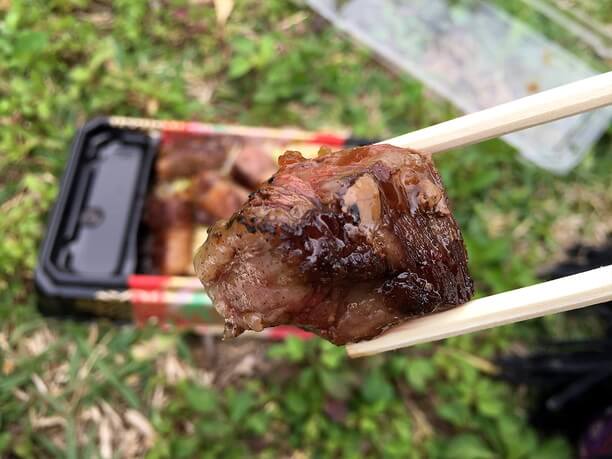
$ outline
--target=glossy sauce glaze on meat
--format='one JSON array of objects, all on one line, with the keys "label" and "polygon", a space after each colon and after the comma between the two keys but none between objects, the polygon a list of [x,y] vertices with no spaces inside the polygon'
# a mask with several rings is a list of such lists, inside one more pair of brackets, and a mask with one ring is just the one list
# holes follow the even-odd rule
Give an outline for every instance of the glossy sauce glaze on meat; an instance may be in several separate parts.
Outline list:
[{"label": "glossy sauce glaze on meat", "polygon": [[473,294],[473,284],[467,269],[467,256],[459,229],[450,211],[440,178],[429,155],[387,145],[376,145],[331,153],[325,151],[315,160],[306,160],[297,152],[286,152],[279,160],[280,169],[271,179],[252,195],[244,206],[227,221],[217,221],[196,257],[195,270],[226,322],[226,335],[235,336],[248,329],[259,331],[268,326],[291,324],[314,332],[339,345],[374,337],[389,327],[409,319],[466,302]]}]

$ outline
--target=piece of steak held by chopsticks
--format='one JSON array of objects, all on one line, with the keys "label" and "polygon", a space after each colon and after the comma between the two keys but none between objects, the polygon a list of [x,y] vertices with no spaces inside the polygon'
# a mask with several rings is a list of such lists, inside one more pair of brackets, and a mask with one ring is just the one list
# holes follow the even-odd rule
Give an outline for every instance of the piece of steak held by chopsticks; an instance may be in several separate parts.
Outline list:
[{"label": "piece of steak held by chopsticks", "polygon": [[284,324],[291,324],[316,333],[336,344],[344,344],[374,337],[394,324],[469,301],[474,286],[467,269],[467,257],[459,228],[450,211],[440,177],[428,154],[386,145],[374,145],[331,153],[323,150],[317,159],[305,160],[299,152],[287,151],[279,160],[280,169],[270,180],[250,196],[246,204],[227,221],[219,221],[209,232],[208,239],[196,255],[195,270],[225,320],[226,335],[235,336],[246,330],[261,330],[266,327]]}]

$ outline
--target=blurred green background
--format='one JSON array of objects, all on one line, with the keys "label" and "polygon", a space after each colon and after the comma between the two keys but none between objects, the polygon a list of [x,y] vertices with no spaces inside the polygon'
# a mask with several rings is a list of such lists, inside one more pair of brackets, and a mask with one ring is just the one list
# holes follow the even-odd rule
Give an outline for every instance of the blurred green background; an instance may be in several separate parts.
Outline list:
[{"label": "blurred green background", "polygon": [[[278,126],[293,125],[309,129],[350,127],[355,135],[385,138],[456,116],[454,109],[413,80],[398,77],[375,61],[369,53],[350,42],[298,1],[268,0],[215,1],[203,0],[104,1],[62,0],[0,0],[0,456],[11,457],[295,457],[564,458],[572,451],[562,438],[542,438],[526,424],[526,394],[495,379],[491,358],[500,352],[521,351],[543,338],[591,336],[599,330],[591,320],[558,315],[373,358],[348,362],[343,350],[319,340],[271,344],[255,339],[224,343],[213,338],[120,327],[105,322],[82,324],[44,320],[35,310],[31,281],[47,211],[54,200],[72,136],[78,126],[95,115],[110,114]],[[480,296],[533,283],[539,269],[563,257],[563,249],[576,241],[599,242],[612,228],[612,196],[609,179],[612,168],[612,133],[610,129],[579,167],[566,177],[553,176],[517,158],[515,151],[499,140],[447,153],[437,160],[468,247],[471,269]],[[608,1],[576,1],[604,21],[612,20]],[[506,3],[537,27],[540,20],[528,16],[518,0]],[[576,53],[590,59],[589,51],[562,35]]]}]

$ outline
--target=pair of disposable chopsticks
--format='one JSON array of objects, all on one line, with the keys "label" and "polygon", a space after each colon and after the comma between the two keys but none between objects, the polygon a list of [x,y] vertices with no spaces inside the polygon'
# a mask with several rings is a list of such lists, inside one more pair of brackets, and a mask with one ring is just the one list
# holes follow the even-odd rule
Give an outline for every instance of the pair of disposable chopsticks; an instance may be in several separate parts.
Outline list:
[{"label": "pair of disposable chopsticks", "polygon": [[[372,340],[346,345],[347,352],[352,357],[366,356],[425,342],[433,341],[555,313],[580,308],[612,300],[612,264],[594,270],[474,300],[463,305],[446,311],[415,319],[389,330],[379,337]],[[612,104],[612,71],[552,89],[381,142],[433,153],[468,145]]]}]

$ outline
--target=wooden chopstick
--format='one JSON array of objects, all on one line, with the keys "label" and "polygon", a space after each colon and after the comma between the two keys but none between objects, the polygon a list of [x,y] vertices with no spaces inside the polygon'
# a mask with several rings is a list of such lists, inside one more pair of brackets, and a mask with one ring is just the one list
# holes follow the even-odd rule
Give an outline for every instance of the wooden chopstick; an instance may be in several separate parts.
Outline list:
[{"label": "wooden chopstick", "polygon": [[[543,283],[474,300],[456,308],[410,321],[389,330],[379,337],[372,340],[346,345],[347,353],[352,357],[366,356],[425,342],[433,341],[555,313],[583,307],[612,300],[612,265],[583,273]],[[608,72],[519,99],[475,113],[467,115],[420,130],[380,142],[433,153],[468,145],[612,104],[612,72]]]},{"label": "wooden chopstick", "polygon": [[542,92],[432,126],[380,142],[401,147],[407,147],[432,153],[472,144],[538,125],[612,104],[612,72],[608,72]]},{"label": "wooden chopstick", "polygon": [[421,343],[434,341],[546,315],[584,307],[612,300],[612,264],[604,267],[510,291],[477,299],[449,310],[410,321],[389,330],[379,337],[371,340],[347,345],[346,349],[349,356],[358,357],[376,354]]}]

